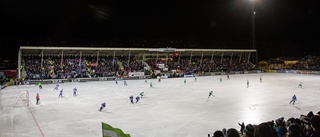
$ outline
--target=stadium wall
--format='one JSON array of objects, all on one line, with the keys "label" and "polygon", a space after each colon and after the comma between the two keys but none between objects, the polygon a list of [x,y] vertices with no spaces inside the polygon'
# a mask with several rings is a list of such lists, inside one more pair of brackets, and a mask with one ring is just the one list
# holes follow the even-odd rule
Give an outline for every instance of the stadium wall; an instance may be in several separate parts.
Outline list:
[{"label": "stadium wall", "polygon": [[[70,79],[72,78],[66,79],[54,79],[36,80],[29,80],[24,84],[37,84],[40,82],[43,84],[62,83],[71,82],[80,82],[99,81],[114,81],[115,79],[115,77],[100,77],[98,78],[78,78]],[[249,71],[231,71],[227,73],[223,72],[206,72],[199,74],[195,74],[195,76],[207,76],[224,75],[243,74],[249,74],[260,73],[264,73],[263,71],[257,70],[253,70]],[[320,75],[320,71],[299,70],[292,70],[286,69],[283,69],[279,70],[267,70],[264,72],[271,73],[286,73],[301,74],[305,74]],[[152,78],[148,75],[142,76],[144,77],[138,76],[125,77],[122,79],[126,80],[145,79],[150,79]],[[191,78],[194,75],[190,75]]]}]

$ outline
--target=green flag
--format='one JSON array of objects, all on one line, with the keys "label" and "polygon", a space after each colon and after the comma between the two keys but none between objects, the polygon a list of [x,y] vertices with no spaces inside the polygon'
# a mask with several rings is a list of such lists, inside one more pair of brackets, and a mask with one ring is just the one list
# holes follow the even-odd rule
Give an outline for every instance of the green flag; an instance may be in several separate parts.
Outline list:
[{"label": "green flag", "polygon": [[102,122],[102,133],[103,137],[132,137],[128,134],[125,134],[122,130],[117,128],[113,128],[113,127],[107,124]]}]

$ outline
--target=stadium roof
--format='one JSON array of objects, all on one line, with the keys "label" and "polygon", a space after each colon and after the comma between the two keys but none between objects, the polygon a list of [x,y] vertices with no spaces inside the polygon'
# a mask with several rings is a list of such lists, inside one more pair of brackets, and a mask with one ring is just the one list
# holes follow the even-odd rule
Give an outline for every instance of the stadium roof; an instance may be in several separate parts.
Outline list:
[{"label": "stadium roof", "polygon": [[205,56],[213,55],[211,54],[218,55],[234,55],[238,54],[256,52],[256,50],[252,49],[187,49],[165,48],[115,48],[81,47],[50,47],[30,46],[20,46],[21,56],[28,55],[62,55],[60,54],[67,55],[79,55],[80,53],[85,56],[86,55],[112,56],[114,55],[118,56],[119,55],[127,55],[130,53],[131,55],[144,54],[166,53],[179,52],[181,56],[188,56],[192,54],[192,56],[199,56],[203,54]]}]

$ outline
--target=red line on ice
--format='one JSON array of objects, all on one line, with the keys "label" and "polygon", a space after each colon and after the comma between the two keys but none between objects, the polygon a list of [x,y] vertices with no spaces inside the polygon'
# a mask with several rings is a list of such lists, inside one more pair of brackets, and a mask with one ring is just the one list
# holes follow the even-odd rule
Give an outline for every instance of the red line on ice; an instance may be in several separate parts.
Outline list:
[{"label": "red line on ice", "polygon": [[33,118],[35,122],[36,123],[39,130],[42,136],[43,137],[44,137],[44,135],[35,117],[33,113],[30,108],[29,106],[28,108],[29,110],[32,115]]}]

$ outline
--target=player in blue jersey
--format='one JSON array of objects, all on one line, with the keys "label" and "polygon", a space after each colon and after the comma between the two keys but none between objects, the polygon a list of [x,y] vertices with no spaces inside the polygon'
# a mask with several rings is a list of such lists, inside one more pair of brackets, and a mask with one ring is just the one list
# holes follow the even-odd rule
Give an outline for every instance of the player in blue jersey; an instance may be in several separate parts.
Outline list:
[{"label": "player in blue jersey", "polygon": [[101,105],[100,110],[99,108],[100,113],[105,106],[106,108],[106,103],[104,101]]},{"label": "player in blue jersey", "polygon": [[118,81],[116,77],[115,82],[118,86]]},{"label": "player in blue jersey", "polygon": [[73,96],[77,96],[76,91],[77,93],[77,89],[76,86],[73,90]]},{"label": "player in blue jersey", "polygon": [[131,104],[134,104],[133,100],[133,96],[132,95],[129,97]]},{"label": "player in blue jersey", "polygon": [[140,99],[140,97],[138,95],[136,98],[136,103],[138,103]]},{"label": "player in blue jersey", "polygon": [[127,82],[125,80],[124,82],[124,86],[127,86]]},{"label": "player in blue jersey", "polygon": [[291,104],[291,102],[293,106],[294,104],[297,100],[297,98],[295,94],[292,98],[292,100],[288,103]]},{"label": "player in blue jersey", "polygon": [[61,98],[63,97],[63,89],[61,89],[58,97]]},{"label": "player in blue jersey", "polygon": [[59,89],[59,84],[56,84],[55,89],[54,87],[54,91]]}]

